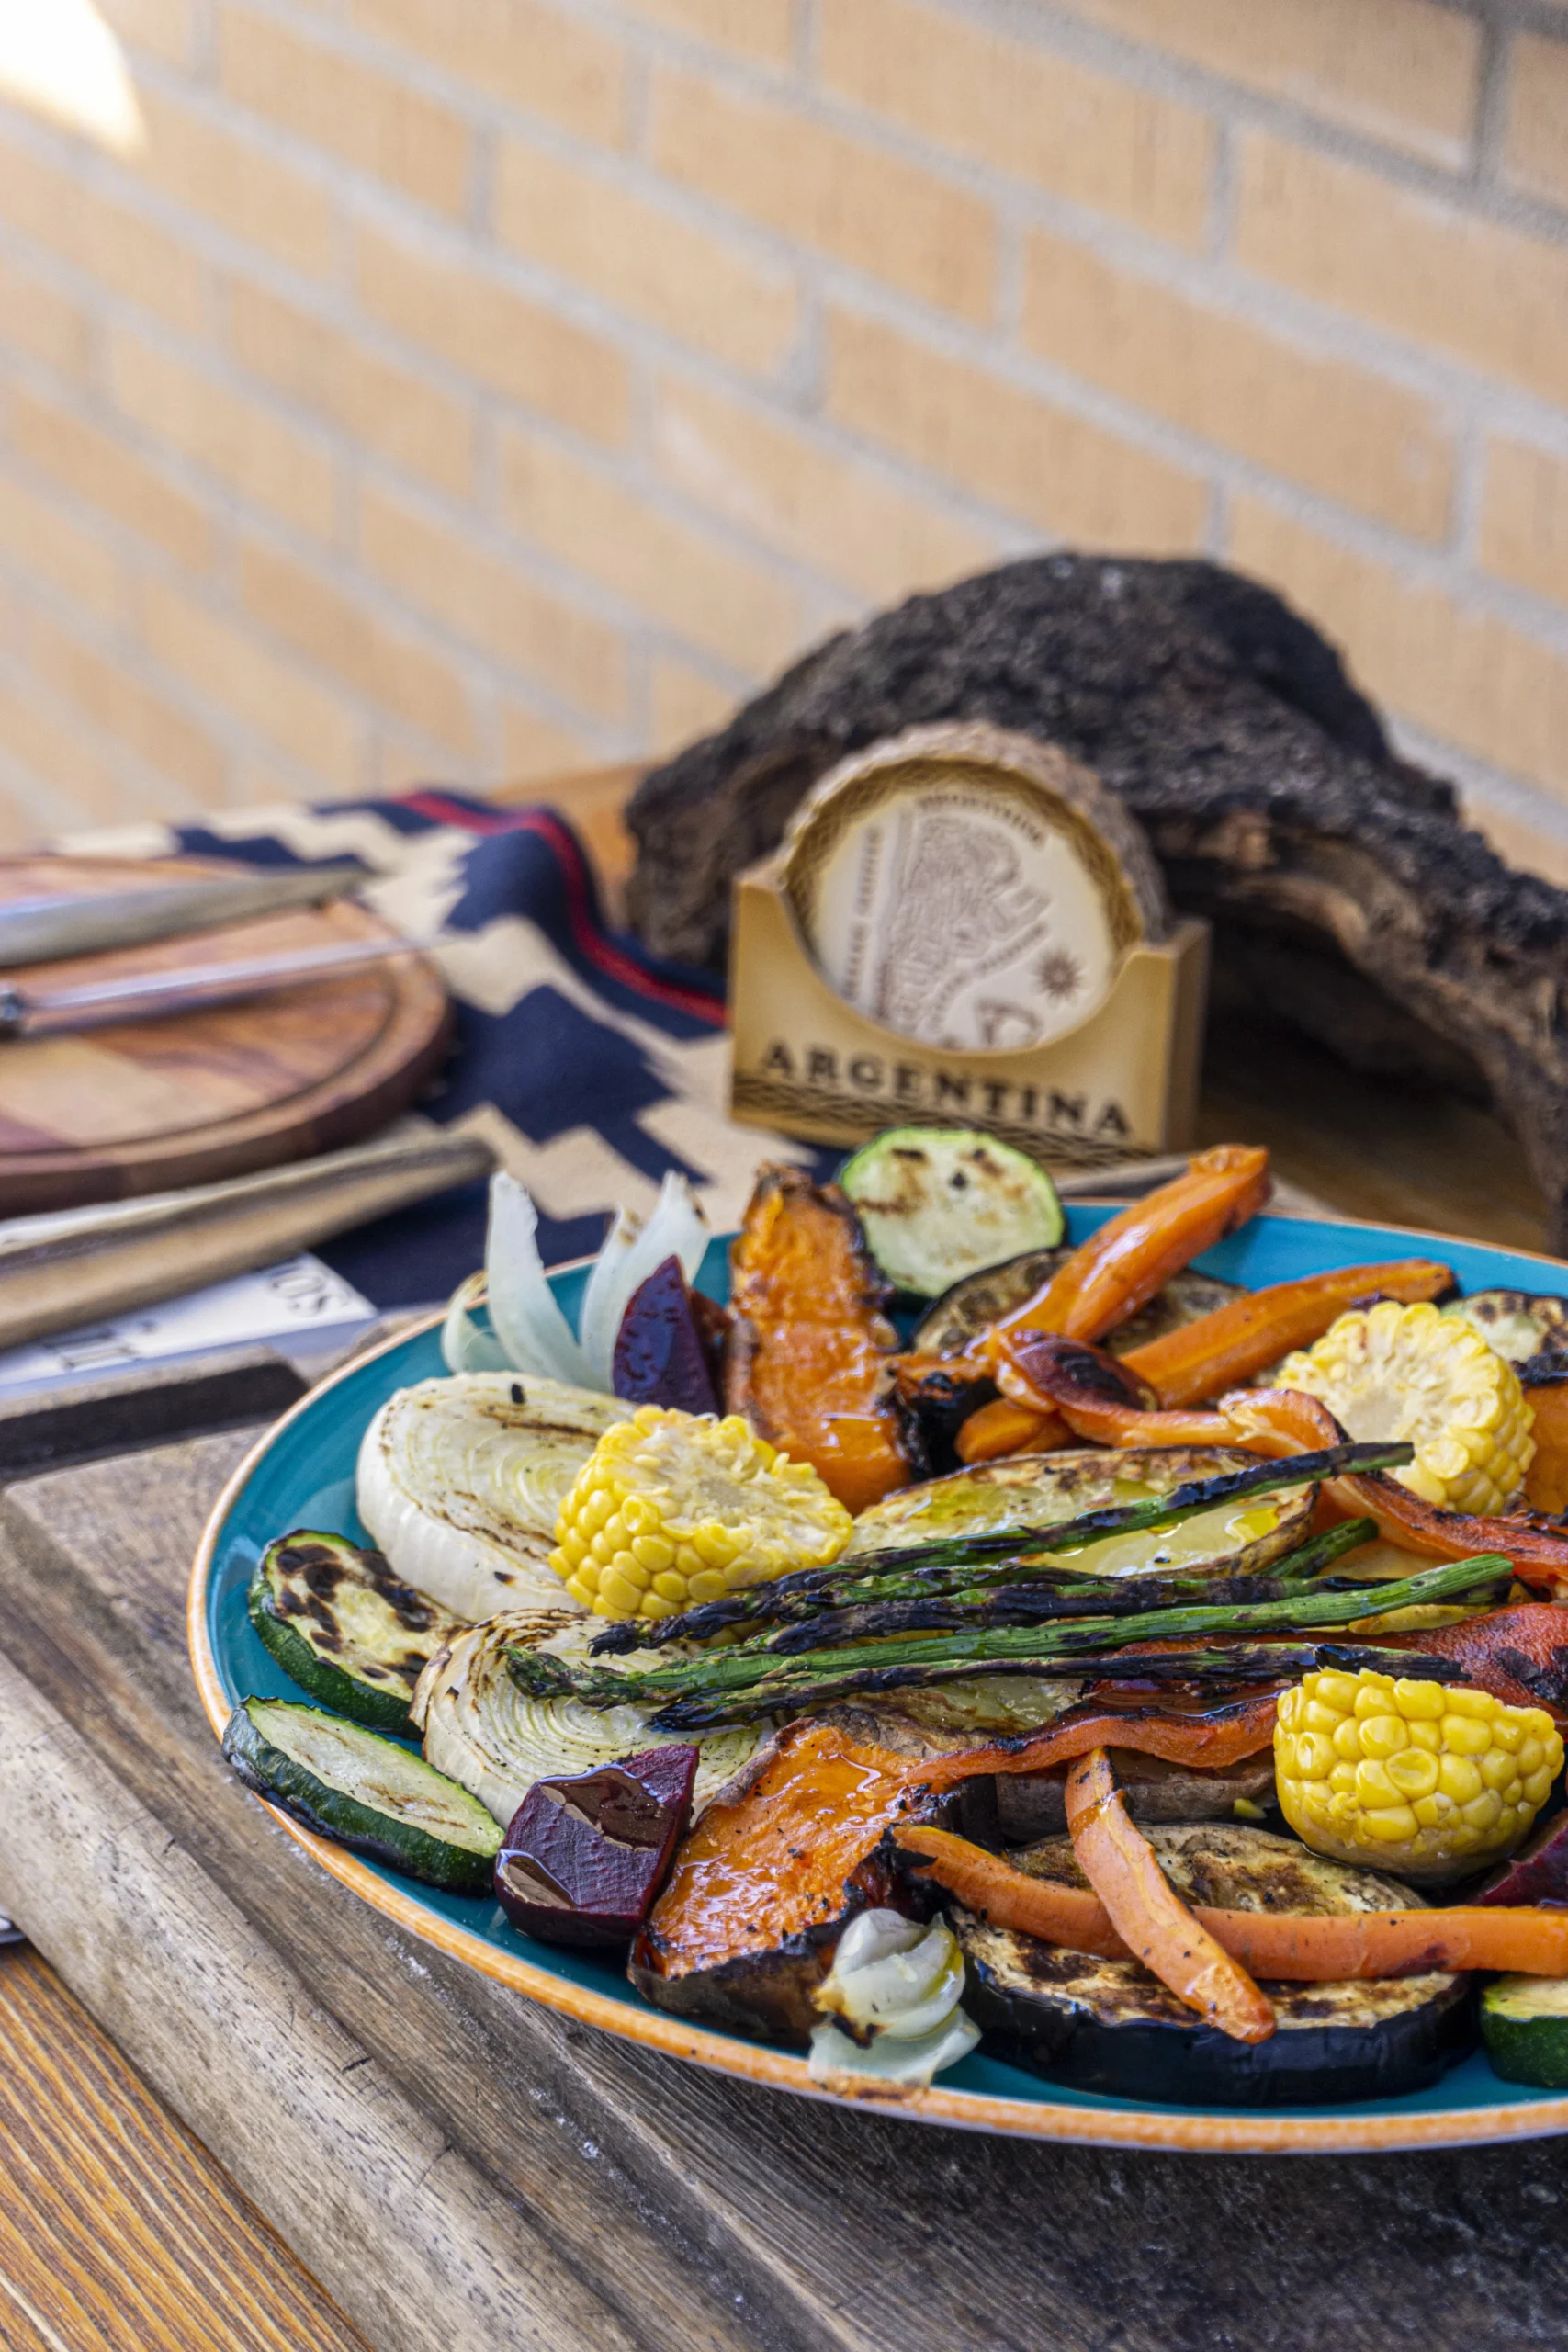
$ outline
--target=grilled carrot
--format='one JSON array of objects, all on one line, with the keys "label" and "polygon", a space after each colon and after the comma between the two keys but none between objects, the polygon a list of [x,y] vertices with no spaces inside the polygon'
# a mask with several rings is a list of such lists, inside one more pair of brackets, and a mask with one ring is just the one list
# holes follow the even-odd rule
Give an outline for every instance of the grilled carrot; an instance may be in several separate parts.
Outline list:
[{"label": "grilled carrot", "polygon": [[1099,1747],[1074,1763],[1066,1782],[1066,1814],[1076,1855],[1115,1929],[1132,1952],[1189,2007],[1232,2038],[1253,2044],[1267,2039],[1277,2028],[1273,2007],[1247,1971],[1197,1919],[1164,1877],[1151,1846],[1131,1820],[1118,1789],[1108,1749]]},{"label": "grilled carrot", "polygon": [[1452,1286],[1451,1270],[1432,1261],[1411,1260],[1338,1270],[1248,1293],[1204,1317],[1171,1331],[1122,1357],[1123,1366],[1151,1385],[1164,1408],[1193,1404],[1253,1377],[1292,1350],[1307,1347],[1325,1332],[1340,1313],[1360,1302],[1381,1297],[1409,1303],[1434,1300]]},{"label": "grilled carrot", "polygon": [[961,1463],[970,1465],[1020,1453],[1049,1452],[1068,1441],[1069,1433],[1065,1422],[1055,1413],[1043,1413],[1015,1403],[1004,1396],[978,1408],[962,1423],[954,1444]]}]

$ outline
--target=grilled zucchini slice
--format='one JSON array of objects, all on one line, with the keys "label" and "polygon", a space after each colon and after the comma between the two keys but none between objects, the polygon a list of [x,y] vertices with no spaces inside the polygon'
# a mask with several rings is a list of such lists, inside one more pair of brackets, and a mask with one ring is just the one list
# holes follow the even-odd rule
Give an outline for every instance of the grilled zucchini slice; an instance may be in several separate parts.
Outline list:
[{"label": "grilled zucchini slice", "polygon": [[[1260,2109],[1397,2097],[1431,2085],[1473,2044],[1466,1977],[1443,1972],[1377,1981],[1266,1984],[1279,2024],[1267,2041],[1246,2045],[1204,2024],[1138,1962],[1099,1959],[998,1928],[960,1908],[953,1921],[969,1968],[965,2007],[994,2041],[1050,2079],[1099,2092],[1179,2104]],[[1422,1899],[1397,1880],[1327,1861],[1289,1838],[1235,1823],[1145,1828],[1167,1875],[1185,1900],[1226,1908],[1327,1914],[1418,1906]],[[1034,1875],[1084,1886],[1069,1838],[1057,1838],[1010,1854],[1011,1861]]]},{"label": "grilled zucchini slice", "polygon": [[1027,1251],[1053,1248],[1062,1240],[1066,1221],[1052,1179],[1034,1159],[980,1129],[906,1127],[886,1130],[847,1159],[839,1174],[839,1184],[858,1212],[872,1253],[899,1292],[915,1297],[934,1298],[957,1281]]},{"label": "grilled zucchini slice", "polygon": [[502,1831],[479,1802],[406,1747],[355,1723],[302,1703],[250,1697],[236,1709],[224,1733],[223,1749],[237,1778],[312,1830],[395,1870],[448,1892],[479,1894],[488,1891]]},{"label": "grilled zucchini slice", "polygon": [[1568,1980],[1506,1974],[1488,1984],[1481,1999],[1481,2025],[1483,2042],[1493,2071],[1505,2080],[1551,2089],[1568,2088]]},{"label": "grilled zucchini slice", "polygon": [[1536,1295],[1515,1289],[1496,1288],[1454,1299],[1438,1310],[1443,1315],[1471,1325],[1505,1360],[1518,1364],[1538,1354],[1568,1347],[1568,1298],[1559,1295]]},{"label": "grilled zucchini slice", "polygon": [[[956,1282],[935,1302],[913,1331],[909,1346],[924,1355],[960,1355],[982,1331],[1028,1300],[1051,1277],[1071,1251],[1065,1248],[1035,1250]],[[1188,1269],[1174,1275],[1148,1304],[1109,1334],[1103,1343],[1113,1354],[1124,1354],[1212,1312],[1241,1295],[1244,1286]]]},{"label": "grilled zucchini slice", "polygon": [[416,1736],[409,1710],[414,1686],[429,1659],[467,1626],[466,1623],[396,1577],[381,1553],[355,1546],[341,1535],[302,1529],[282,1536],[265,1549],[247,1595],[249,1613],[258,1636],[285,1672],[316,1702],[372,1728],[404,1736]]}]

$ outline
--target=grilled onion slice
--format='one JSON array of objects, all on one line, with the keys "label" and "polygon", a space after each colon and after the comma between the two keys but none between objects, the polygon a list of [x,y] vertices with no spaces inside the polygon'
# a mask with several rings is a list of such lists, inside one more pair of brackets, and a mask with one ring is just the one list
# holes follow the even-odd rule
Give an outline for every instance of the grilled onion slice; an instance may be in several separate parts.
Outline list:
[{"label": "grilled onion slice", "polygon": [[366,1527],[400,1577],[465,1620],[483,1622],[503,1608],[574,1606],[547,1563],[559,1510],[602,1434],[633,1409],[617,1399],[534,1375],[472,1374],[426,1381],[396,1393],[375,1417],[362,1442],[357,1468],[357,1507]]}]

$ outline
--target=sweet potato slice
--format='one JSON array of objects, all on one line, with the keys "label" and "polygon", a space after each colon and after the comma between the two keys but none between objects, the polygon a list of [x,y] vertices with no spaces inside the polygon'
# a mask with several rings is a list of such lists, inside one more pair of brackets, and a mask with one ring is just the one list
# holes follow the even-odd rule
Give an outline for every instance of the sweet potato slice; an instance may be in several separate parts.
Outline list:
[{"label": "sweet potato slice", "polygon": [[765,1438],[814,1466],[839,1500],[856,1512],[911,1480],[916,1469],[891,1392],[889,1357],[896,1336],[884,1313],[889,1288],[871,1259],[853,1210],[836,1186],[818,1186],[798,1169],[771,1165],[761,1170],[731,1255],[732,1324],[726,1362],[726,1402]]}]

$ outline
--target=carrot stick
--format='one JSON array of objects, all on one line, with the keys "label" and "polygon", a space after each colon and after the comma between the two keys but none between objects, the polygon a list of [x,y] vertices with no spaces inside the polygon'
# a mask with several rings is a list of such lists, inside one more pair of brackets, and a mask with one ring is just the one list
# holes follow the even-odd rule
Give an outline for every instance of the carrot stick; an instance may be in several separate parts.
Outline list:
[{"label": "carrot stick", "polygon": [[1568,1510],[1568,1380],[1530,1384],[1526,1393],[1533,1415],[1532,1429],[1537,1449],[1526,1476],[1525,1498],[1533,1510],[1555,1515]]},{"label": "carrot stick", "polygon": [[[1322,1983],[1450,1971],[1484,1970],[1557,1976],[1568,1974],[1568,1912],[1521,1907],[1461,1907],[1325,1916],[1242,1912],[1197,1905],[1190,1916],[1235,1960],[1266,1980]],[[969,1908],[997,1926],[1106,1958],[1132,1956],[1097,1894],[1033,1878],[996,1855],[948,1831],[901,1822],[892,1833],[900,1849],[931,1861],[931,1877]]]},{"label": "carrot stick", "polygon": [[1075,1250],[1041,1291],[980,1337],[969,1353],[989,1362],[995,1339],[1010,1328],[1045,1329],[1084,1340],[1095,1340],[1146,1303],[1172,1274],[1259,1211],[1269,1195],[1269,1153],[1260,1148],[1219,1146],[1194,1157],[1186,1173],[1119,1213]]},{"label": "carrot stick", "polygon": [[1168,1708],[1119,1712],[1089,1705],[1031,1734],[983,1748],[952,1751],[922,1759],[908,1771],[918,1784],[938,1790],[981,1773],[1013,1775],[1043,1770],[1102,1747],[1127,1749],[1197,1768],[1223,1769],[1271,1747],[1277,1714],[1277,1693],[1271,1690],[1211,1714],[1179,1715]]},{"label": "carrot stick", "polygon": [[1055,1413],[1043,1413],[1002,1397],[980,1408],[962,1423],[954,1445],[961,1462],[967,1465],[1020,1453],[1048,1452],[1066,1442],[1069,1434],[1066,1424]]},{"label": "carrot stick", "polygon": [[1126,1354],[1123,1367],[1148,1382],[1164,1408],[1189,1406],[1252,1377],[1292,1350],[1308,1346],[1324,1334],[1340,1313],[1367,1298],[1388,1297],[1410,1304],[1437,1298],[1453,1283],[1451,1271],[1434,1261],[1414,1260],[1337,1270],[1250,1293]]},{"label": "carrot stick", "polygon": [[1185,2004],[1225,2034],[1249,2044],[1266,2040],[1276,2030],[1274,2008],[1248,1973],[1199,1922],[1165,1878],[1151,1846],[1131,1821],[1116,1784],[1109,1753],[1100,1747],[1077,1761],[1068,1773],[1066,1795],[1067,1819],[1077,1858],[1105,1908],[1110,1923],[1135,1956]]}]

